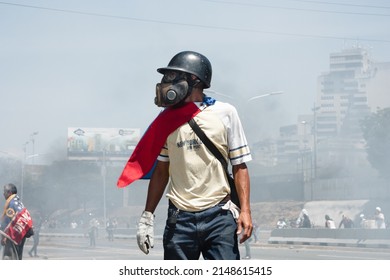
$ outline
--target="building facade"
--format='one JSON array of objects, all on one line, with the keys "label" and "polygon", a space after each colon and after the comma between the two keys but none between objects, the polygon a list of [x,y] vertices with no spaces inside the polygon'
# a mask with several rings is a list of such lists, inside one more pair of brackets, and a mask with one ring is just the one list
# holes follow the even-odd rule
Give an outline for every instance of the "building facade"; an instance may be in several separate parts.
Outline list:
[{"label": "building facade", "polygon": [[[390,107],[390,62],[377,62],[372,59],[368,50],[360,47],[353,47],[329,54],[329,70],[319,75],[317,82],[317,89],[315,101],[309,114],[297,116],[297,123],[280,128],[280,134],[276,142],[276,157],[272,162],[276,167],[283,166],[282,170],[288,169],[291,173],[296,172],[299,176],[303,190],[304,200],[329,199],[361,199],[370,196],[375,196],[379,193],[383,194],[384,186],[377,180],[373,184],[376,173],[367,160],[366,148],[360,125],[361,120],[379,108]],[[376,187],[379,191],[373,191],[373,187],[367,188],[368,184]],[[262,151],[268,151],[263,146]]]}]

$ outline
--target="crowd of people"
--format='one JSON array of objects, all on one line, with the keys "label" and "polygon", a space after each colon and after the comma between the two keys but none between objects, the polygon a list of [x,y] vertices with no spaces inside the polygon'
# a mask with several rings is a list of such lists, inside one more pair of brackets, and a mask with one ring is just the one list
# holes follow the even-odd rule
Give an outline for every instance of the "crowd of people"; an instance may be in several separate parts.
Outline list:
[{"label": "crowd of people", "polygon": [[[373,215],[366,217],[365,213],[361,213],[358,220],[354,220],[349,216],[343,212],[340,221],[337,225],[334,219],[328,214],[325,215],[325,220],[324,227],[329,229],[344,228],[362,228],[379,229],[383,229],[387,228],[385,217],[380,207],[376,207]],[[315,227],[311,220],[307,209],[302,209],[298,217],[295,221],[296,222],[290,221],[283,217],[278,219],[275,227],[281,229],[286,228],[310,228]]]},{"label": "crowd of people", "polygon": [[[27,224],[23,235],[14,237],[13,233],[8,229],[12,228],[12,223],[18,216],[18,214],[23,213],[26,209],[17,193],[16,185],[8,184],[3,187],[5,201],[4,211],[1,220],[1,231],[3,235],[1,239],[3,259],[17,259],[21,260],[23,257],[23,250],[26,238],[32,237],[32,246],[28,253],[30,257],[38,257],[37,249],[39,242],[39,234],[43,220],[38,212],[31,216],[34,218],[33,226],[28,227]],[[360,228],[383,229],[387,228],[386,223],[385,216],[381,209],[378,205],[372,215],[367,216],[363,213],[359,214],[359,219],[354,221],[346,213],[342,213],[340,221],[337,225],[334,219],[328,214],[325,215],[325,219],[324,228],[333,229],[340,228]],[[277,222],[276,228],[310,228],[314,227],[307,209],[302,209],[297,219],[293,223],[281,217]],[[244,242],[245,254],[244,259],[251,259],[251,252],[250,248],[252,243],[258,243],[259,225],[254,219],[253,224],[252,236]],[[98,220],[92,214],[89,223],[89,230],[90,246],[95,248],[99,225]],[[115,218],[110,218],[105,225],[108,241],[114,241],[114,231],[117,226],[117,222]],[[19,238],[17,242],[12,238]]]},{"label": "crowd of people", "polygon": [[[23,260],[23,252],[27,239],[31,237],[32,245],[28,252],[28,255],[33,258],[39,258],[38,247],[40,239],[40,234],[41,228],[45,225],[49,228],[53,225],[47,221],[42,217],[40,212],[35,210],[32,215],[24,205],[18,194],[18,191],[16,185],[10,183],[3,186],[3,195],[5,200],[4,209],[0,221],[0,250],[2,254],[2,259],[13,260]],[[89,222],[89,226],[88,231],[90,244],[91,248],[96,246],[96,238],[98,233],[99,223],[95,217],[92,217]],[[106,225],[107,236],[109,241],[114,241],[114,231],[117,226],[117,222],[115,218],[110,218]]]},{"label": "crowd of people", "polygon": [[379,229],[383,229],[387,228],[386,224],[385,217],[380,207],[376,207],[373,215],[367,216],[363,213],[362,212],[359,216],[359,220],[355,222],[349,217],[348,216],[343,214],[341,220],[339,224],[339,228],[362,228]]}]

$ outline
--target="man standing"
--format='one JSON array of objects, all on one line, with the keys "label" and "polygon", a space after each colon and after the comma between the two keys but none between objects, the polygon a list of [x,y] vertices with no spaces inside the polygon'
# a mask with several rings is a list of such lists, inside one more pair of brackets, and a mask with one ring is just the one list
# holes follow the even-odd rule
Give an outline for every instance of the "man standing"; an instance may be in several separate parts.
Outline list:
[{"label": "man standing", "polygon": [[36,217],[34,219],[34,230],[33,241],[33,245],[31,249],[30,249],[28,253],[30,257],[39,257],[37,253],[38,246],[39,244],[40,232],[42,224],[42,218],[39,212]]},{"label": "man standing", "polygon": [[26,238],[32,236],[32,220],[30,215],[17,194],[17,189],[15,185],[10,183],[4,186],[4,197],[6,200],[1,221],[1,229],[8,237],[2,236],[1,243],[4,247],[3,255],[3,259],[15,259],[22,260],[23,249]]},{"label": "man standing", "polygon": [[342,217],[342,219],[339,224],[339,228],[342,228],[340,227],[344,226],[344,228],[352,228],[354,227],[354,223],[353,223],[352,219],[351,219],[347,216],[343,214]]},{"label": "man standing", "polygon": [[296,222],[299,228],[311,228],[311,221],[309,217],[308,211],[306,209],[302,209],[298,218]]},{"label": "man standing", "polygon": [[[88,236],[89,234],[90,243],[90,247],[95,248],[96,246],[96,240],[98,233],[99,224],[98,220],[94,217],[91,217],[93,218],[89,221]],[[90,215],[92,216],[91,212]]]},{"label": "man standing", "polygon": [[385,229],[386,227],[384,214],[383,214],[381,209],[380,207],[376,207],[375,212],[375,217],[374,215],[376,226],[379,229]]},{"label": "man standing", "polygon": [[329,215],[325,215],[325,228],[334,229],[336,228],[334,220],[332,218],[331,219]]},{"label": "man standing", "polygon": [[[238,244],[246,241],[252,234],[252,222],[250,206],[250,181],[246,163],[252,159],[244,132],[236,110],[232,105],[216,101],[203,93],[203,89],[210,87],[212,71],[210,62],[204,55],[191,51],[185,51],[177,54],[172,58],[167,67],[157,69],[163,76],[161,83],[156,84],[156,106],[167,107],[160,115],[167,111],[175,116],[174,122],[181,118],[180,113],[188,107],[196,108],[193,118],[211,141],[232,165],[232,172],[241,208],[239,212],[230,199],[231,192],[224,167],[199,138],[188,123],[189,119],[184,120],[171,130],[163,140],[154,170],[151,176],[145,208],[140,218],[137,239],[140,248],[146,255],[154,245],[154,212],[164,192],[169,200],[168,215],[163,237],[164,259],[198,259],[202,255],[204,259],[240,259]],[[123,178],[127,172],[124,170],[117,186],[124,186]]]}]

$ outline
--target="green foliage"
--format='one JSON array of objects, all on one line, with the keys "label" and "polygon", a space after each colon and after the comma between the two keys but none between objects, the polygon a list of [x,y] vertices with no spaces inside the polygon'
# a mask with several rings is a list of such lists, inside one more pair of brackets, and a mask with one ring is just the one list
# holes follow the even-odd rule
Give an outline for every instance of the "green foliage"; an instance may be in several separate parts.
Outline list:
[{"label": "green foliage", "polygon": [[390,108],[383,109],[378,109],[378,111],[365,118],[361,123],[364,138],[366,142],[366,150],[368,155],[368,159],[371,164],[379,173],[382,177],[386,178],[390,178]]}]

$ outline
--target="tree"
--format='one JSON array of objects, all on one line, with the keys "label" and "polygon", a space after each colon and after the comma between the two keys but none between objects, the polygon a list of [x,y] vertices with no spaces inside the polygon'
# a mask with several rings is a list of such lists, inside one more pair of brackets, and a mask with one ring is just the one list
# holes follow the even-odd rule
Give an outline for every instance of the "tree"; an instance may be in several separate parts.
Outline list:
[{"label": "tree", "polygon": [[378,171],[380,175],[384,178],[390,179],[390,108],[385,108],[383,109],[378,109],[377,112],[370,115],[364,119],[361,123],[364,138],[366,142],[366,149],[368,156],[368,160],[374,168]]}]

